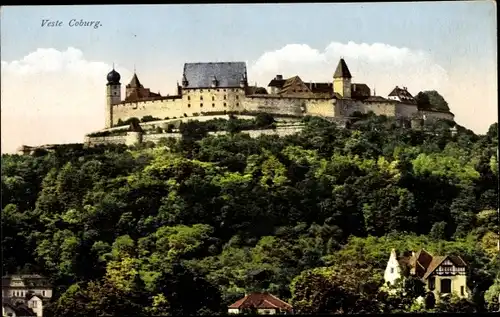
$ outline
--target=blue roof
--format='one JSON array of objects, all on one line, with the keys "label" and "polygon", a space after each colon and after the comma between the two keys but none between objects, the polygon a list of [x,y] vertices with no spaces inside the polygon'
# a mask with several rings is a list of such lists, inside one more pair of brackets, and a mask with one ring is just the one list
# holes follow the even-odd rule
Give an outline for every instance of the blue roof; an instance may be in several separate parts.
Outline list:
[{"label": "blue roof", "polygon": [[223,88],[231,88],[240,87],[240,82],[242,77],[247,78],[246,66],[245,62],[217,62],[215,63],[185,63],[184,68],[183,78],[187,79],[188,83],[188,86],[183,88],[209,88],[211,87],[214,76],[218,82],[218,87]]}]

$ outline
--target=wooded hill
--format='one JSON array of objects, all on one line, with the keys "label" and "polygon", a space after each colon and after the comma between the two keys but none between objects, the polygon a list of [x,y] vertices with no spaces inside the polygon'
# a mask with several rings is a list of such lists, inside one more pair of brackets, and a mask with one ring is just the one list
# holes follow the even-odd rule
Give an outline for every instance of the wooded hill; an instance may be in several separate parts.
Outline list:
[{"label": "wooded hill", "polygon": [[413,299],[423,292],[417,287],[409,288],[407,297],[390,296],[379,290],[390,250],[416,250],[423,247],[431,252],[461,255],[470,265],[468,279],[473,295],[471,301],[453,299],[438,305],[432,311],[481,311],[498,309],[500,258],[496,250],[497,214],[497,124],[492,125],[486,135],[478,135],[458,125],[456,135],[450,132],[450,122],[429,123],[422,131],[400,128],[389,117],[362,115],[345,130],[319,118],[306,118],[304,132],[290,137],[263,136],[255,139],[240,133],[208,138],[203,123],[193,122],[183,126],[183,140],[166,140],[155,147],[147,144],[140,147],[111,146],[90,148],[58,148],[53,154],[40,151],[30,156],[2,155],[2,267],[4,273],[27,272],[47,275],[56,286],[53,302],[43,310],[45,316],[83,316],[107,314],[130,315],[226,313],[229,304],[251,291],[268,291],[291,303],[298,313],[426,311],[425,307],[414,304]]}]

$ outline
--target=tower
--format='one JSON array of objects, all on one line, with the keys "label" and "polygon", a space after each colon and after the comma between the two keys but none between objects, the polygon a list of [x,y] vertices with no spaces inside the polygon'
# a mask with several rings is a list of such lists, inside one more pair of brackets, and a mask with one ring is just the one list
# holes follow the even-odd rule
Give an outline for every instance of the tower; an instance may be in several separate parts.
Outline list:
[{"label": "tower", "polygon": [[113,125],[113,105],[119,103],[121,100],[121,86],[120,79],[121,77],[119,73],[115,71],[114,66],[112,71],[108,73],[107,77],[106,92],[106,105],[105,124],[105,128],[111,128]]},{"label": "tower", "polygon": [[339,62],[335,72],[333,76],[333,89],[334,93],[338,93],[345,98],[351,98],[351,79],[352,77],[350,72],[344,59],[342,57]]}]

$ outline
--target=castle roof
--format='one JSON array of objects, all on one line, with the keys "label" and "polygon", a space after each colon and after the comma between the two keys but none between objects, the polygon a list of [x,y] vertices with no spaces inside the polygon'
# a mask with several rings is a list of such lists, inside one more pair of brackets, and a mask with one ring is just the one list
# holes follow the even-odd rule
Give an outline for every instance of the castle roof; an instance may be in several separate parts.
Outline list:
[{"label": "castle roof", "polygon": [[391,93],[387,96],[392,97],[397,97],[401,100],[400,101],[408,103],[416,103],[416,101],[413,96],[409,93],[406,87],[401,88],[397,86],[391,91]]},{"label": "castle roof", "polygon": [[371,91],[369,87],[365,84],[361,83],[352,83],[351,86],[351,98],[356,99],[369,98],[371,95]]},{"label": "castle roof", "polygon": [[415,253],[410,256],[399,257],[398,262],[401,264],[405,264],[409,266],[413,275],[421,278],[426,279],[448,258],[455,266],[460,267],[467,267],[466,262],[459,256],[451,255],[439,256],[435,256],[423,249],[422,249]]},{"label": "castle roof", "polygon": [[227,308],[238,309],[254,308],[261,309],[279,309],[287,311],[291,311],[293,306],[272,295],[268,293],[259,293],[255,292],[248,295],[232,304]]},{"label": "castle roof", "polygon": [[135,72],[130,82],[126,87],[127,88],[143,88],[143,86],[140,82]]},{"label": "castle roof", "polygon": [[111,85],[120,84],[120,81],[121,77],[119,73],[115,71],[114,67],[113,70],[107,74],[107,77],[108,85]]},{"label": "castle roof", "polygon": [[333,77],[336,78],[352,78],[352,76],[350,72],[344,59],[342,57],[339,62]]},{"label": "castle roof", "polygon": [[217,88],[233,88],[240,87],[240,82],[242,79],[246,80],[247,76],[246,64],[243,62],[217,62],[213,63],[185,63],[184,66],[183,79],[187,80],[187,84],[183,87],[188,89],[193,88],[211,88],[214,75],[217,79],[218,83]]}]

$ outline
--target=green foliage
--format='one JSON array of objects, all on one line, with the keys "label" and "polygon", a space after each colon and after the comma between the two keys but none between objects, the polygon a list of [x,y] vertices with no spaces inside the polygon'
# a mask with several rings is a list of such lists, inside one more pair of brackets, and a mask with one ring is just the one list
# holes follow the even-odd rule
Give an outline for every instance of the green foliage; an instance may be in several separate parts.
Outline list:
[{"label": "green foliage", "polygon": [[[303,313],[422,311],[432,309],[481,309],[480,297],[493,309],[498,282],[493,282],[500,272],[496,243],[497,171],[491,161],[496,155],[495,126],[483,137],[459,127],[455,136],[448,132],[446,123],[433,123],[421,131],[400,128],[389,119],[368,114],[355,118],[348,129],[341,129],[325,119],[304,117],[305,130],[298,135],[283,137],[267,135],[255,139],[239,132],[209,137],[209,131],[243,131],[247,128],[269,128],[275,124],[272,117],[261,115],[254,120],[237,119],[182,123],[179,127],[183,140],[163,139],[157,147],[106,146],[91,148],[65,147],[37,156],[2,155],[2,267],[5,272],[35,272],[49,276],[57,287],[48,311],[57,316],[87,316],[117,313],[121,315],[170,314],[207,314],[224,312],[227,306],[250,291],[267,291],[293,303]],[[437,308],[414,301],[421,291],[416,283],[405,284],[406,298],[378,291],[391,248],[403,251],[425,248],[434,254],[459,254],[471,265],[468,274],[469,287],[473,292],[474,305],[459,301]]]},{"label": "green foliage", "polygon": [[417,94],[415,98],[419,107],[425,109],[443,111],[450,111],[448,104],[444,98],[436,91],[432,90],[433,91],[424,91]]}]

